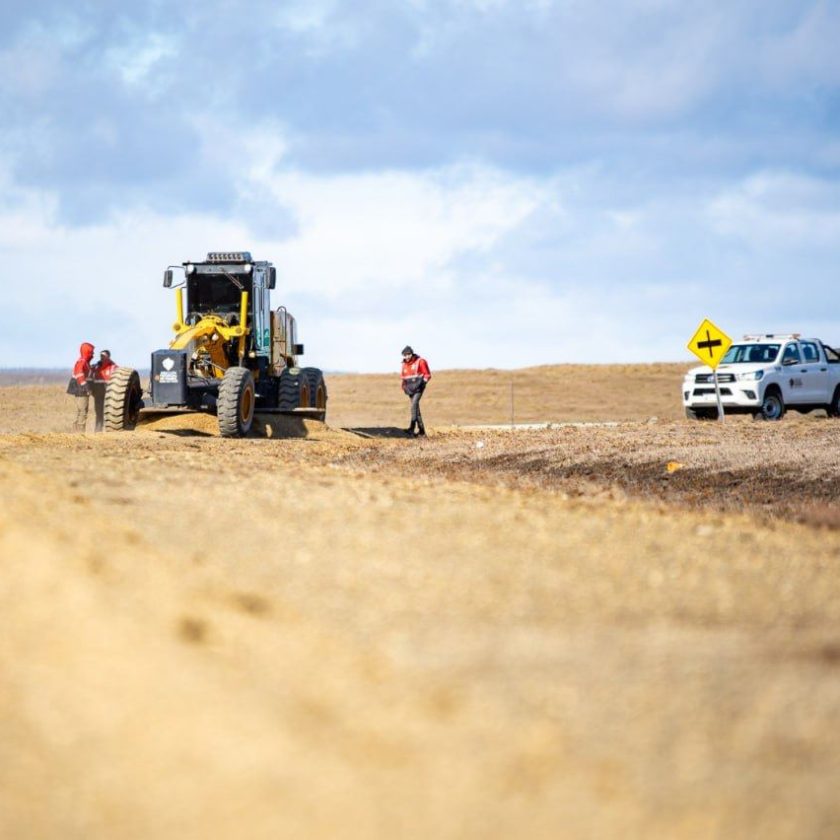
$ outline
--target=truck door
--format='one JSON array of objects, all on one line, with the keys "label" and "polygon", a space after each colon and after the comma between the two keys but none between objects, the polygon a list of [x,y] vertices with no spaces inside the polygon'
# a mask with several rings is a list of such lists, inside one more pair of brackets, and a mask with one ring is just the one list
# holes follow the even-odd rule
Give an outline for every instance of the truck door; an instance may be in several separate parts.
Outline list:
[{"label": "truck door", "polygon": [[781,359],[782,371],[780,375],[780,383],[784,401],[789,404],[793,405],[807,402],[803,395],[804,382],[801,353],[797,341],[791,341],[784,346]]},{"label": "truck door", "polygon": [[828,366],[818,344],[813,341],[799,341],[802,360],[802,364],[800,368],[803,384],[801,397],[803,402],[818,404],[826,404],[830,401],[831,395],[827,393],[828,389]]},{"label": "truck door", "polygon": [[254,346],[258,356],[268,356],[270,352],[270,329],[267,314],[267,293],[264,287],[264,273],[260,268],[255,271],[253,288],[254,302]]}]

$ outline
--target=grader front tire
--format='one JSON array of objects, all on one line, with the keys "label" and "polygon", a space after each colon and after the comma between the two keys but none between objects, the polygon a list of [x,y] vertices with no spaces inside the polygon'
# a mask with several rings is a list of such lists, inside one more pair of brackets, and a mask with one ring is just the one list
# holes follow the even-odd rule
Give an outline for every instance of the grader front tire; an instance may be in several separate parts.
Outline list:
[{"label": "grader front tire", "polygon": [[242,437],[248,434],[252,426],[256,402],[255,386],[251,371],[243,367],[231,367],[226,370],[219,390],[217,410],[220,433],[222,437]]},{"label": "grader front tire", "polygon": [[117,368],[107,386],[104,404],[104,422],[105,430],[110,432],[129,431],[134,430],[138,422],[140,409],[142,402],[142,388],[138,372],[129,368]]}]

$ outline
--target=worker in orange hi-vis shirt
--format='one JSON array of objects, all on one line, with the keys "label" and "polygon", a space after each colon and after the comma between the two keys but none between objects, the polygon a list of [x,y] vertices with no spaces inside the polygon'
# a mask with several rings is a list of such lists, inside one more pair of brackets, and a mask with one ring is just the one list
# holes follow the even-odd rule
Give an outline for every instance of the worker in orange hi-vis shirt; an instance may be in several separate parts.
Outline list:
[{"label": "worker in orange hi-vis shirt", "polygon": [[73,374],[68,384],[67,393],[75,397],[76,415],[73,429],[77,432],[84,432],[86,427],[90,390],[91,367],[90,363],[94,353],[95,346],[85,341],[80,348],[80,355],[74,366]]},{"label": "worker in orange hi-vis shirt", "polygon": [[410,346],[406,346],[402,352],[402,388],[404,392],[411,400],[411,422],[406,434],[412,437],[426,435],[419,404],[426,386],[430,379],[431,375],[427,361],[416,354]]}]

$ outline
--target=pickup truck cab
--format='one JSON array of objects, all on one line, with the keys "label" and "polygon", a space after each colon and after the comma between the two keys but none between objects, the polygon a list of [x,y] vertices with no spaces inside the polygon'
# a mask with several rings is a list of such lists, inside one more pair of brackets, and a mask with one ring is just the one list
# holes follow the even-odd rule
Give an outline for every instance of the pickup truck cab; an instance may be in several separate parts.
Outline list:
[{"label": "pickup truck cab", "polygon": [[[840,416],[840,354],[817,338],[803,338],[798,334],[745,335],[743,340],[730,346],[717,368],[717,378],[725,413],[751,413],[754,417],[769,420],[779,420],[788,408],[803,411],[826,408],[830,416]],[[686,416],[691,419],[712,419],[718,417],[713,371],[708,365],[690,369],[683,380],[682,395]]]}]

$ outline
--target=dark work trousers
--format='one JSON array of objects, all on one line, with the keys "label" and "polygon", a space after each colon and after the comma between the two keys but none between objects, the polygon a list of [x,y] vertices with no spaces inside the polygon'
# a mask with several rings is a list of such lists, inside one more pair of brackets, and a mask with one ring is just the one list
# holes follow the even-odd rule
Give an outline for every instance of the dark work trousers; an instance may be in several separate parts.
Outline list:
[{"label": "dark work trousers", "polygon": [[104,403],[107,384],[103,383],[92,383],[91,388],[94,402],[95,420],[95,432],[102,432],[104,420]]},{"label": "dark work trousers", "polygon": [[414,429],[416,425],[417,431],[424,432],[424,426],[420,409],[420,401],[424,392],[421,390],[410,397],[411,401],[411,428]]}]

